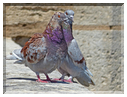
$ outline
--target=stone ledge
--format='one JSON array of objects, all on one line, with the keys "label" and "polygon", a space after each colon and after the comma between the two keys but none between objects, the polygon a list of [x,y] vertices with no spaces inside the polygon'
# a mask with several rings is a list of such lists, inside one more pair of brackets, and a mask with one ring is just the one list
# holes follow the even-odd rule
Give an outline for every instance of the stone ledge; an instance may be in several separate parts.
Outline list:
[{"label": "stone ledge", "polygon": [[[4,30],[5,28],[6,30],[5,29],[6,33],[4,31],[3,36],[6,37],[10,37],[25,36],[30,37],[35,33],[41,33],[46,29],[44,28],[48,25],[46,24],[45,24],[42,22],[39,22],[35,23],[24,24],[12,25],[8,25],[4,26]],[[73,30],[85,30],[83,31],[92,30],[123,30],[124,28],[124,26],[122,25],[113,25],[115,26],[111,25],[110,26],[104,25],[73,25]],[[41,26],[42,25],[44,26]]]}]

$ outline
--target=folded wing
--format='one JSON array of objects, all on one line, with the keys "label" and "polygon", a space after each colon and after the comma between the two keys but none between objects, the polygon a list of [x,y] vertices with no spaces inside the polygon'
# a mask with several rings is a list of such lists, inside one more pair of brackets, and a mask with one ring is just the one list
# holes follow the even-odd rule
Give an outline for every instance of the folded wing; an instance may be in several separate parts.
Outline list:
[{"label": "folded wing", "polygon": [[73,39],[69,44],[68,49],[68,53],[72,59],[75,65],[81,68],[90,75],[93,76],[93,75],[87,67],[86,64],[85,58],[84,58],[82,53],[81,52],[77,43],[75,39]]},{"label": "folded wing", "polygon": [[45,39],[42,34],[38,33],[34,34],[34,35],[29,41],[25,43],[25,45],[22,49],[21,51],[22,57],[26,59],[27,62],[32,63],[37,63],[38,62],[45,57],[47,51],[46,50],[46,46]]}]

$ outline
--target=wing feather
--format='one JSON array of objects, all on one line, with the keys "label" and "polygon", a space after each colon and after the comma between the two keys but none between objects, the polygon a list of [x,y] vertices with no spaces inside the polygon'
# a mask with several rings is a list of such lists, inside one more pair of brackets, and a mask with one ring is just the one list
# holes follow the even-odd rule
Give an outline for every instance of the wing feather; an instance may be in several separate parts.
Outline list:
[{"label": "wing feather", "polygon": [[45,39],[42,34],[37,33],[35,34],[34,35],[29,41],[24,44],[26,45],[22,48],[21,52],[23,56],[26,60],[27,61],[30,63],[37,63],[38,62],[45,57],[47,51],[46,46]]},{"label": "wing feather", "polygon": [[75,39],[73,39],[70,43],[68,47],[68,53],[72,59],[74,63],[74,65],[78,66],[79,67],[85,71],[83,72],[87,72],[89,75],[93,76],[93,75],[88,68],[87,68],[85,59],[84,59],[83,55],[80,50],[78,45]]},{"label": "wing feather", "polygon": [[77,43],[75,39],[73,39],[70,43],[68,47],[68,53],[73,60],[77,65],[81,65],[82,64],[86,65],[87,64],[83,62],[85,62],[85,60],[81,52]]}]

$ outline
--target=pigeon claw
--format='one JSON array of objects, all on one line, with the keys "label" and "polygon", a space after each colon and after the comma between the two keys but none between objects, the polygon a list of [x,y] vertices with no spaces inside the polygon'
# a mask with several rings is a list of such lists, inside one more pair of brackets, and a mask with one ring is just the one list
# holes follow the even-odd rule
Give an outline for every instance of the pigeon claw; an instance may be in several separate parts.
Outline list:
[{"label": "pigeon claw", "polygon": [[50,83],[50,81],[43,80],[39,79],[37,79],[36,82],[46,83]]},{"label": "pigeon claw", "polygon": [[72,83],[73,83],[71,79],[65,80],[66,79],[62,79],[63,82]]},{"label": "pigeon claw", "polygon": [[73,83],[71,79],[71,78],[67,80],[59,78],[54,78],[53,80],[65,82],[69,83]]}]

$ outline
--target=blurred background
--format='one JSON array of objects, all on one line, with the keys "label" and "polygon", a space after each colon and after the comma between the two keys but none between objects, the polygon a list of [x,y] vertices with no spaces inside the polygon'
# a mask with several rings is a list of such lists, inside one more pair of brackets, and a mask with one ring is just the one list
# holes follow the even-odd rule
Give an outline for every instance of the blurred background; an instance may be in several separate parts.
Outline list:
[{"label": "blurred background", "polygon": [[90,86],[88,89],[92,91],[124,91],[124,70],[123,72],[124,64],[124,30],[124,16],[124,5],[119,5],[113,6],[109,4],[105,6],[105,5],[98,6],[97,4],[89,4],[89,6],[86,6],[82,4],[73,5],[73,4],[61,6],[59,3],[59,6],[54,6],[51,4],[50,6],[46,5],[45,7],[43,3],[42,5],[36,4],[26,4],[16,5],[16,6],[12,4],[5,4],[4,7],[4,13],[3,11],[4,19],[4,25],[3,23],[4,30],[3,37],[6,38],[10,37],[10,38],[21,46],[23,46],[26,41],[35,33],[42,33],[45,29],[49,21],[54,13],[60,11],[60,12],[64,12],[65,10],[70,9],[74,11],[75,12],[74,19],[73,30],[73,34],[78,43],[81,50],[86,60],[87,65],[90,70],[93,74],[94,76],[91,78],[95,81],[96,85],[94,86]]}]

